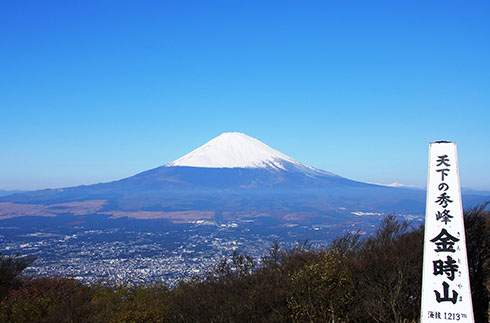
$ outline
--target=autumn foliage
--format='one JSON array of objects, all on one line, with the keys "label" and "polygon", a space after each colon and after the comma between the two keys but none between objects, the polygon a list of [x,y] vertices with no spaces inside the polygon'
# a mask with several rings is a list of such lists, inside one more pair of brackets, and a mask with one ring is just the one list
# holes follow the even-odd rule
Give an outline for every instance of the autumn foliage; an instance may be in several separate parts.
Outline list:
[{"label": "autumn foliage", "polygon": [[[348,234],[334,241],[329,248],[315,249],[305,242],[285,251],[276,243],[271,246],[270,252],[258,264],[249,257],[235,253],[204,274],[182,282],[171,290],[163,285],[141,286],[107,286],[103,284],[86,285],[71,279],[55,277],[43,278],[19,277],[19,270],[25,268],[26,261],[19,257],[0,256],[0,289],[3,293],[0,302],[0,322],[391,322],[418,322],[420,311],[423,238],[423,227],[415,228],[391,215],[385,218],[374,235],[364,238],[357,234]],[[490,283],[490,214],[485,205],[465,211],[465,222],[473,301],[476,322],[488,322],[488,311]],[[1,266],[8,260],[9,265]],[[10,273],[8,268],[17,270]]]}]

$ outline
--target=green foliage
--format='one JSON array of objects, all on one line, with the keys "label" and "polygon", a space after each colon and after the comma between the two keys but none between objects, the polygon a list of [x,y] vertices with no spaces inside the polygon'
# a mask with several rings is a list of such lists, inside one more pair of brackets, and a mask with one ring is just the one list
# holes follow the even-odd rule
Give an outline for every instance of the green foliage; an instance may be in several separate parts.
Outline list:
[{"label": "green foliage", "polygon": [[348,316],[348,305],[352,300],[351,290],[353,285],[351,280],[344,265],[344,256],[332,250],[328,251],[319,262],[308,264],[297,271],[290,274],[290,281],[291,295],[288,300],[288,307],[291,312],[291,317],[294,322],[333,322],[346,320]]},{"label": "green foliage", "polygon": [[168,289],[164,286],[158,284],[153,286],[123,287],[118,287],[114,288],[105,286],[93,286],[94,292],[90,305],[92,310],[92,321],[98,322],[168,322],[168,314],[167,295]]},{"label": "green foliage", "polygon": [[[124,287],[113,287],[97,284],[89,286],[68,278],[18,278],[23,269],[32,261],[18,256],[1,257],[0,276],[4,297],[0,302],[0,322],[391,322],[400,323],[417,322],[419,318],[422,274],[423,228],[410,228],[407,223],[398,220],[393,214],[383,221],[374,235],[363,239],[359,234],[348,234],[334,241],[329,248],[314,249],[305,242],[287,250],[282,250],[277,242],[272,245],[269,254],[263,257],[257,265],[249,256],[234,253],[207,273],[182,282],[172,290],[160,285]],[[488,312],[490,281],[490,214],[485,205],[465,211],[465,224],[475,318],[477,322],[488,322]]]}]

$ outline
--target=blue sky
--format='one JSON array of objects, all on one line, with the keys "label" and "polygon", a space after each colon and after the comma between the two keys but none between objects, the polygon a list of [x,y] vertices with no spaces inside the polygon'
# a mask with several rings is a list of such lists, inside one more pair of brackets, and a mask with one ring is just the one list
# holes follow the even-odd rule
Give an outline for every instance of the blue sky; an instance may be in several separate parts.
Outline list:
[{"label": "blue sky", "polygon": [[490,190],[490,113],[490,1],[227,1],[4,1],[0,3],[0,189],[35,189],[95,183],[123,178],[174,160],[223,132],[240,131],[254,137],[300,161],[355,180],[384,183],[396,182],[421,186],[426,184],[428,143],[437,140],[451,140],[458,144],[461,181],[463,186]]}]

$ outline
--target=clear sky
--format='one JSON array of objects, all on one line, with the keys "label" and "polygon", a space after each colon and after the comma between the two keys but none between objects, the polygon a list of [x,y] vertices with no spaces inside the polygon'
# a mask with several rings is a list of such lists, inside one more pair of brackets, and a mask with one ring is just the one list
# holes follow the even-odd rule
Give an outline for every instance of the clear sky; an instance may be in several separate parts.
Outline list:
[{"label": "clear sky", "polygon": [[265,0],[179,1],[0,1],[0,189],[34,189],[69,186],[115,180],[173,161],[223,132],[236,131],[245,133],[302,162],[355,180],[383,183],[396,182],[420,186],[426,185],[429,141],[454,140],[458,145],[462,186],[490,190],[490,1],[269,1]]}]

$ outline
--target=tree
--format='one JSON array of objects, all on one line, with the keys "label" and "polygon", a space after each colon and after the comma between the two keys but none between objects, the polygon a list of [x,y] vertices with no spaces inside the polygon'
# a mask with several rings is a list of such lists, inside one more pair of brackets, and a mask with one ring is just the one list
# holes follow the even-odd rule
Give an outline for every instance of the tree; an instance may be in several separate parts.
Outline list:
[{"label": "tree", "polygon": [[416,321],[419,315],[420,305],[423,247],[423,232],[421,228],[408,231],[409,227],[407,223],[397,219],[393,214],[383,220],[375,235],[354,244],[354,248],[346,253],[347,266],[353,286],[351,291],[352,295],[351,307],[349,311],[350,321],[357,322],[397,322]]},{"label": "tree", "polygon": [[7,256],[0,253],[0,300],[4,299],[8,294],[9,291],[19,286],[19,280],[18,278],[22,271],[28,267],[36,258],[31,256],[22,257],[18,254]]},{"label": "tree", "polygon": [[288,306],[291,312],[291,317],[294,322],[338,322],[347,321],[348,315],[347,311],[348,305],[351,301],[351,293],[352,285],[349,279],[344,265],[345,261],[342,254],[338,253],[332,248],[325,254],[319,262],[308,264],[299,270],[290,275],[290,281],[291,295],[288,300]]},{"label": "tree", "polygon": [[476,322],[488,322],[488,318],[489,290],[488,291],[490,276],[490,211],[486,210],[490,203],[490,201],[479,206],[465,210],[464,217],[467,253],[474,315]]}]

